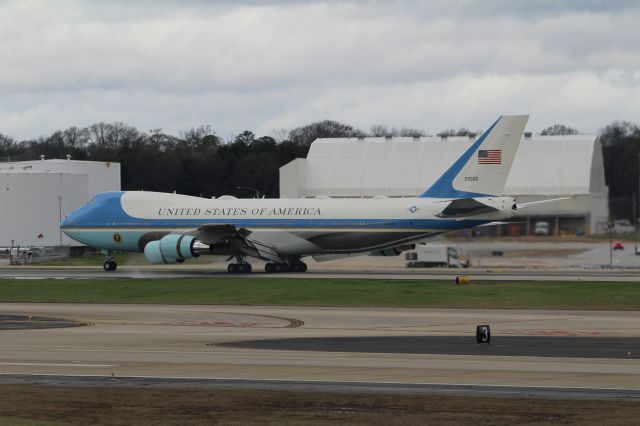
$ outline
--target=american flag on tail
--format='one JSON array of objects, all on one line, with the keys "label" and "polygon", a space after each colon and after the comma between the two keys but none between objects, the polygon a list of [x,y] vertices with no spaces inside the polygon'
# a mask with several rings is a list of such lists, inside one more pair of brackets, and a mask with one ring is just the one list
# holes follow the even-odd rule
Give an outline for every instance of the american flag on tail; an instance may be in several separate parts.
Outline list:
[{"label": "american flag on tail", "polygon": [[501,159],[502,150],[478,150],[478,164],[497,164],[497,165],[501,164],[502,157]]}]

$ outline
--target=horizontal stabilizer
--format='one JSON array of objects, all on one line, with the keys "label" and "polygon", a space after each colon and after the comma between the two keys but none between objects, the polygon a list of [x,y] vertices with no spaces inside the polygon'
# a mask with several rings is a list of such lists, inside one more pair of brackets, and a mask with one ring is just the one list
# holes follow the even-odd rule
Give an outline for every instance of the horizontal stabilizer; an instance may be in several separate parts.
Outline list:
[{"label": "horizontal stabilizer", "polygon": [[521,209],[529,207],[534,205],[547,203],[552,202],[569,199],[574,198],[572,197],[560,197],[562,198],[557,198],[542,200],[525,203],[516,204],[517,209]]},{"label": "horizontal stabilizer", "polygon": [[474,216],[484,214],[492,213],[497,211],[497,209],[482,203],[472,198],[463,198],[461,199],[453,200],[448,204],[446,208],[436,215],[437,217],[446,218],[453,218]]},{"label": "horizontal stabilizer", "polygon": [[486,224],[479,225],[473,228],[487,227],[494,226],[506,225],[517,224],[525,223],[527,222],[522,222],[504,221],[493,221],[495,222],[484,223]]}]

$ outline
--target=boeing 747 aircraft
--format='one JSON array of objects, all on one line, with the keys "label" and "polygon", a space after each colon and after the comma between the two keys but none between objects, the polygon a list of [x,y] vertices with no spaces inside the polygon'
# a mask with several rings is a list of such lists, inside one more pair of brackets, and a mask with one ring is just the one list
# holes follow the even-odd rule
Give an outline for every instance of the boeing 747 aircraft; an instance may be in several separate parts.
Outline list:
[{"label": "boeing 747 aircraft", "polygon": [[[175,194],[137,191],[99,193],[85,205],[69,214],[60,225],[66,235],[86,245],[110,251],[144,252],[146,259],[153,264],[178,264],[201,255],[223,255],[236,260],[227,266],[230,273],[250,273],[252,268],[247,258],[258,258],[266,261],[265,272],[304,272],[308,268],[302,259],[309,256],[319,260],[359,254],[396,255],[438,234],[483,225],[513,217],[518,207],[515,199],[501,194],[529,116],[501,116],[430,188],[413,198],[321,199],[239,199],[223,196],[215,200]],[[104,264],[104,270],[115,270],[117,265],[110,256]]]}]

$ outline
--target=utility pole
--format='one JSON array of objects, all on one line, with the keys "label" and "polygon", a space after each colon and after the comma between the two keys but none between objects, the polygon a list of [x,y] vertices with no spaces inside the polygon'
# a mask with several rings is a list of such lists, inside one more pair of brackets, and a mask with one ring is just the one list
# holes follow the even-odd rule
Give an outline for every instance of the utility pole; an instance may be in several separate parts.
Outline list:
[{"label": "utility pole", "polygon": [[[640,213],[640,205],[636,204],[634,207],[635,214],[634,218],[633,218],[636,225],[636,228],[638,239],[640,239],[640,219],[639,221]],[[633,200],[637,203],[640,203],[640,152],[638,155],[638,190],[637,192],[638,196]]]},{"label": "utility pole", "polygon": [[614,224],[612,220],[610,220],[608,224],[609,235],[609,239],[610,245],[609,244],[610,252],[610,261],[609,265],[610,269],[613,269],[613,238]]},{"label": "utility pole", "polygon": [[62,244],[62,231],[60,227],[60,224],[62,220],[62,195],[58,195],[57,198],[58,198],[59,206],[59,219],[58,223],[59,231],[59,245],[61,248]]}]

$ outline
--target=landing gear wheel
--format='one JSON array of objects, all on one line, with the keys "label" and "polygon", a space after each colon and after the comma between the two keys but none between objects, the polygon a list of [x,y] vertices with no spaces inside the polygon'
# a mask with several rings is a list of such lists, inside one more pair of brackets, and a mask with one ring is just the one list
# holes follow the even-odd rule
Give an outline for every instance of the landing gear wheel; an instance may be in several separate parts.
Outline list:
[{"label": "landing gear wheel", "polygon": [[275,264],[273,263],[266,263],[265,266],[265,272],[267,273],[271,273],[275,272]]},{"label": "landing gear wheel", "polygon": [[231,273],[236,273],[247,274],[252,272],[252,268],[251,264],[247,263],[232,263],[228,265],[228,272]]},{"label": "landing gear wheel", "polygon": [[307,266],[305,263],[301,262],[297,262],[291,265],[291,271],[295,273],[299,273],[306,272],[307,268]]},{"label": "landing gear wheel", "polygon": [[103,265],[103,269],[106,271],[115,271],[117,268],[117,264],[115,261],[111,260],[106,260]]}]

